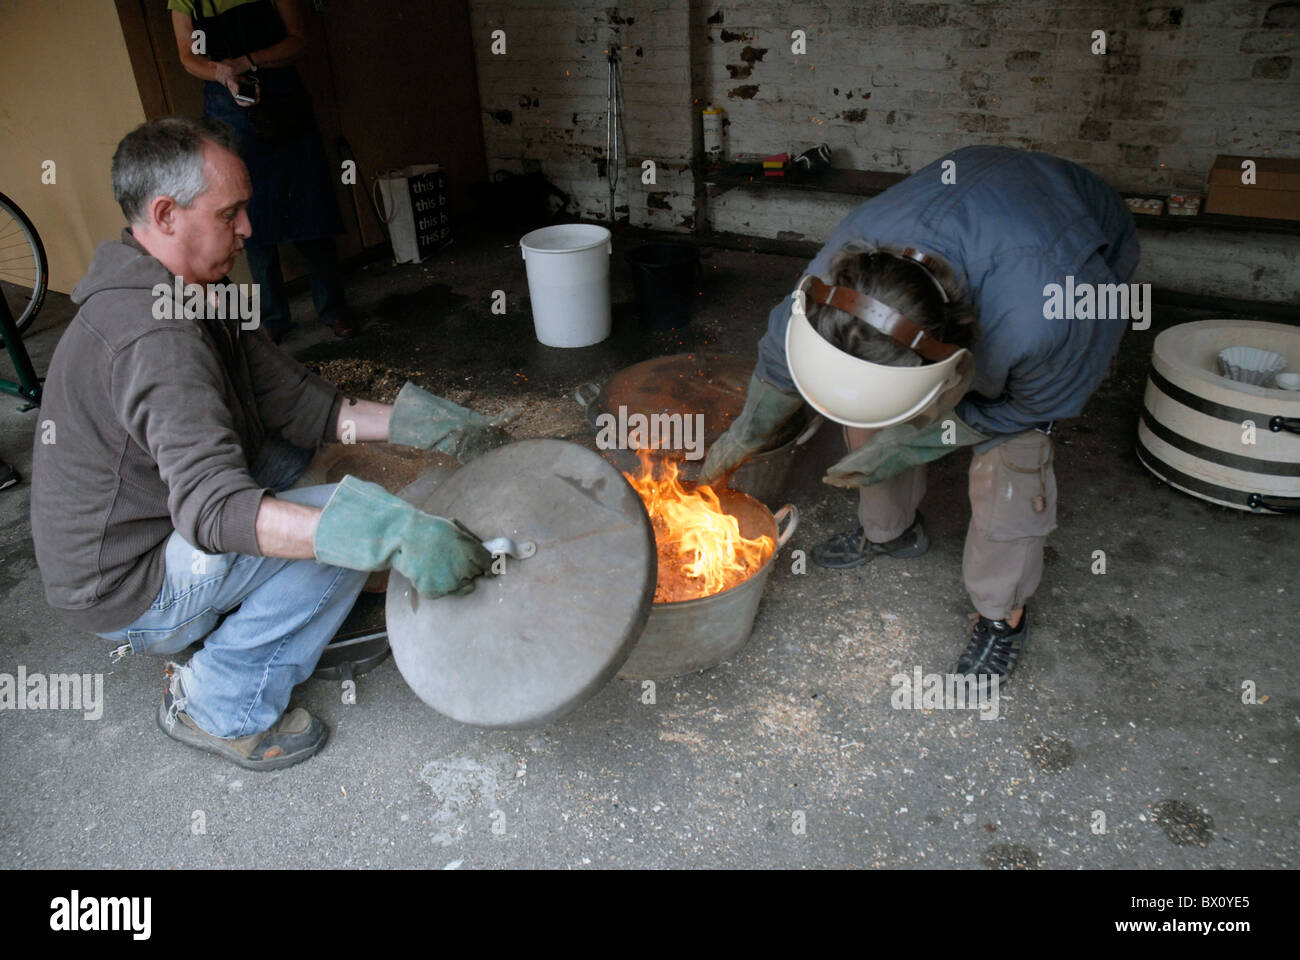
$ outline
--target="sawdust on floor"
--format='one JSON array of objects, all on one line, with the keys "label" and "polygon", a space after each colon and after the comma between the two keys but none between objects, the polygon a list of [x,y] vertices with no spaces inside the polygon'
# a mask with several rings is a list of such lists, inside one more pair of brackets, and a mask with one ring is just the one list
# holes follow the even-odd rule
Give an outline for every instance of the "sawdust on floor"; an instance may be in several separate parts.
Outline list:
[{"label": "sawdust on floor", "polygon": [[[444,398],[488,416],[511,414],[504,427],[514,439],[560,438],[595,449],[595,433],[582,410],[570,393],[555,397],[523,394],[516,396],[484,395],[470,388],[442,392]],[[361,358],[341,358],[309,363],[304,364],[350,397],[391,404],[407,380],[419,382],[420,372],[412,368],[396,367]]]},{"label": "sawdust on floor", "polygon": [[361,358],[346,357],[325,361],[304,363],[307,367],[335,386],[347,396],[381,403],[392,404],[405,381],[414,379],[419,374],[414,370],[391,367]]}]

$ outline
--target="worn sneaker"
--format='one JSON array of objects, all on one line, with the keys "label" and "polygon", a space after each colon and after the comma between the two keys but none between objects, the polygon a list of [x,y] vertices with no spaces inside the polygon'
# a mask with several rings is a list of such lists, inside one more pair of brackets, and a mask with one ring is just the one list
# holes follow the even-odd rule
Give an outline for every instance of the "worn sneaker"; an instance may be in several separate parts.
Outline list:
[{"label": "worn sneaker", "polygon": [[17,472],[6,462],[0,460],[0,490],[2,490],[19,483],[21,478]]},{"label": "worn sneaker", "polygon": [[833,569],[852,568],[866,563],[880,554],[902,559],[920,556],[927,551],[930,543],[924,527],[922,514],[918,511],[912,525],[895,539],[881,544],[868,541],[862,525],[835,535],[813,548],[811,552],[815,563],[823,567]]},{"label": "worn sneaker", "polygon": [[200,729],[184,710],[187,701],[179,672],[174,671],[175,663],[166,666],[168,679],[157,714],[157,725],[167,736],[198,749],[218,755],[245,769],[256,770],[278,770],[294,765],[312,756],[322,748],[328,737],[328,726],[301,707],[285,713],[270,730],[236,739],[219,738]]},{"label": "worn sneaker", "polygon": [[973,626],[966,650],[958,660],[954,673],[966,675],[994,675],[1004,678],[1010,675],[1019,656],[1023,651],[1028,639],[1028,612],[1026,607],[1022,612],[1018,627],[1012,628],[1005,620],[991,620],[980,614]]}]

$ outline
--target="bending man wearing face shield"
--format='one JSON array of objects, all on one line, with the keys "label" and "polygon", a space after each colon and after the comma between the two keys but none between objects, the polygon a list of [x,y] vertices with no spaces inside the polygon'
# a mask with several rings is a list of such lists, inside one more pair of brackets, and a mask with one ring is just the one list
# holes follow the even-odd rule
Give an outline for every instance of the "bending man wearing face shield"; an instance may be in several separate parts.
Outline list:
[{"label": "bending man wearing face shield", "polygon": [[1029,637],[1027,602],[1040,582],[1046,536],[1057,526],[1052,437],[1055,422],[1077,415],[1104,378],[1121,339],[1128,317],[1051,319],[1044,307],[1048,284],[1122,284],[1131,279],[1139,254],[1133,219],[1120,197],[1100,179],[1077,165],[1052,156],[998,147],[967,147],[949,154],[860,206],[839,224],[790,297],[772,309],[743,412],[708,451],[702,481],[720,483],[739,465],[783,435],[806,403],[843,427],[849,454],[829,469],[824,482],[859,489],[858,524],[812,549],[813,560],[826,568],[854,568],[878,556],[919,557],[930,545],[918,507],[926,490],[925,464],[965,446],[973,449],[968,488],[972,510],[963,559],[964,582],[978,615],[954,673],[1008,676]]}]

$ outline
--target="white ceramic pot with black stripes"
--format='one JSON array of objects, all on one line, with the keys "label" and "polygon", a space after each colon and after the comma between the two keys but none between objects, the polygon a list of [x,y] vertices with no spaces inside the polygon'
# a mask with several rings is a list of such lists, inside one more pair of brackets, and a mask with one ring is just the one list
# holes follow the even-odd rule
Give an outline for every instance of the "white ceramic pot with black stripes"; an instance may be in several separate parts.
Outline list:
[{"label": "white ceramic pot with black stripes", "polygon": [[1286,371],[1300,372],[1300,327],[1246,320],[1207,320],[1174,326],[1157,336],[1138,431],[1137,453],[1142,463],[1162,480],[1187,493],[1228,507],[1260,513],[1300,513],[1300,392],[1231,381],[1220,373],[1218,353],[1227,347],[1244,346],[1268,350],[1286,357]]}]

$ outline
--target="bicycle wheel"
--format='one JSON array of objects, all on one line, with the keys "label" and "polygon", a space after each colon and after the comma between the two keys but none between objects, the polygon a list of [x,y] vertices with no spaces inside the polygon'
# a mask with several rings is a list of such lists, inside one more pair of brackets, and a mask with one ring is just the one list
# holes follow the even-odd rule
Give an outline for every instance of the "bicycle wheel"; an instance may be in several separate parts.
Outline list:
[{"label": "bicycle wheel", "polygon": [[20,334],[31,324],[42,305],[48,282],[48,264],[42,242],[32,223],[19,207],[7,196],[0,194],[0,290],[5,298]]}]

